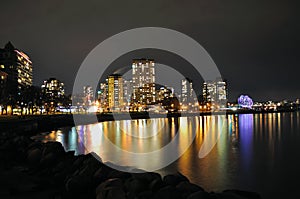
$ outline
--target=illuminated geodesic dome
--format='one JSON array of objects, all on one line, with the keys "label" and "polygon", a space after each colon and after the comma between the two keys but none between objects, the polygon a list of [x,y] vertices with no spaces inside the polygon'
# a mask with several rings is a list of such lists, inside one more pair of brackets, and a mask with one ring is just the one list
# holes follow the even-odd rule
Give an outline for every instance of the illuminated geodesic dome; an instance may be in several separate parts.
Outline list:
[{"label": "illuminated geodesic dome", "polygon": [[238,98],[238,102],[239,106],[244,107],[242,108],[247,108],[251,109],[253,104],[253,100],[248,96],[246,95],[242,95]]}]

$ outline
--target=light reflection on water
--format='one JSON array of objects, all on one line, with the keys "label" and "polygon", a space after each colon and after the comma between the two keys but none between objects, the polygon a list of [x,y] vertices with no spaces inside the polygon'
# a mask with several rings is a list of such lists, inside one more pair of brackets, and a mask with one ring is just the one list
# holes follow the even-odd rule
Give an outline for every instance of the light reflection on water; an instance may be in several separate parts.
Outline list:
[{"label": "light reflection on water", "polygon": [[[85,125],[71,128],[65,128],[52,132],[44,137],[44,141],[53,140],[61,142],[66,150],[73,150],[78,154],[84,154],[93,151],[99,155],[105,161],[111,161],[110,146],[103,140],[108,139],[115,145],[127,151],[143,153],[155,151],[166,145],[177,135],[179,138],[173,152],[180,154],[180,151],[185,150],[185,146],[193,137],[193,133],[197,133],[193,143],[177,161],[158,171],[163,175],[174,172],[178,170],[185,175],[193,182],[198,184],[209,190],[220,191],[226,189],[241,189],[260,192],[265,197],[279,196],[279,195],[292,190],[298,188],[288,180],[299,177],[298,171],[299,163],[295,162],[295,157],[300,157],[300,139],[299,112],[291,113],[245,114],[238,115],[191,117],[146,119],[123,121],[112,121],[89,125]],[[207,156],[201,159],[198,158],[198,152],[204,141],[210,136],[215,139],[218,135],[221,128],[223,132],[218,142]],[[116,164],[131,166],[132,160],[125,156],[114,154]],[[141,162],[137,165],[150,164],[160,164],[167,154],[161,154],[148,161]]]}]

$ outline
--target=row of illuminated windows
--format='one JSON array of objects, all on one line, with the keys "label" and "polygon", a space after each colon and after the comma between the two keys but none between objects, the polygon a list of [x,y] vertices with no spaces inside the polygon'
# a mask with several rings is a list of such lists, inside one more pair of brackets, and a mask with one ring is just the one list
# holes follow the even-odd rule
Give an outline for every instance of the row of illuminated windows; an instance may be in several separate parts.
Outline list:
[{"label": "row of illuminated windows", "polygon": [[[0,65],[0,68],[3,69],[6,67],[4,65]],[[13,65],[9,66],[10,69],[14,68],[13,67]]]},{"label": "row of illuminated windows", "polygon": [[19,69],[18,71],[19,75],[24,75],[22,76],[30,77],[30,74],[29,74],[25,72],[21,73],[23,72]]}]

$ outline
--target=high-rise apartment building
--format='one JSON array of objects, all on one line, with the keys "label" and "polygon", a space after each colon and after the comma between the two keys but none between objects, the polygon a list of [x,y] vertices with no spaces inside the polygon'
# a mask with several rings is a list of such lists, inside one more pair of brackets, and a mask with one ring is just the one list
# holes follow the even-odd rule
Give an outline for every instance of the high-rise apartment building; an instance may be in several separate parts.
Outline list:
[{"label": "high-rise apartment building", "polygon": [[7,78],[7,74],[4,72],[0,71],[0,107],[1,105],[1,104],[4,100],[6,93],[6,87],[7,83],[6,85]]},{"label": "high-rise apartment building", "polygon": [[181,80],[181,103],[184,104],[193,103],[195,100],[195,96],[193,88],[193,85],[191,80],[187,78]]},{"label": "high-rise apartment building", "polygon": [[21,91],[28,86],[32,86],[33,81],[33,77],[32,74],[33,70],[32,63],[29,57],[23,52],[15,48],[11,43],[12,42],[8,42],[3,49],[0,49],[0,71],[4,72],[7,74],[7,78],[6,82],[7,86],[7,96],[9,95],[13,97],[17,97],[17,96],[21,95]]},{"label": "high-rise apartment building", "polygon": [[132,80],[125,80],[125,78],[123,82],[124,96],[124,100],[127,104],[127,106],[130,102],[133,95],[132,82]]},{"label": "high-rise apartment building", "polygon": [[109,75],[107,80],[108,90],[107,98],[108,104],[108,108],[113,111],[116,110],[120,110],[123,108],[124,104],[124,99],[123,101],[124,96],[123,91],[123,79],[121,75],[117,74],[111,74],[113,75]]},{"label": "high-rise apartment building", "polygon": [[168,88],[164,86],[161,86],[160,88],[156,90],[156,101],[160,103],[161,102],[169,98],[173,97],[173,93],[172,88]]},{"label": "high-rise apartment building", "polygon": [[50,79],[44,81],[42,86],[41,87],[44,99],[46,99],[46,101],[56,103],[60,102],[63,98],[65,93],[64,92],[64,83],[63,83],[59,80],[54,78],[50,78]]},{"label": "high-rise apartment building", "polygon": [[133,89],[132,102],[136,104],[141,104],[145,105],[149,104],[153,104],[156,102],[155,95],[156,95],[155,88],[155,64],[153,59],[134,59],[132,65],[132,83]]},{"label": "high-rise apartment building", "polygon": [[219,77],[216,81],[216,100],[220,103],[221,101],[221,103],[225,102],[226,104],[227,100],[228,91],[227,88],[227,82],[220,78]]},{"label": "high-rise apartment building", "polygon": [[203,100],[205,103],[210,102],[214,102],[216,100],[215,97],[216,90],[215,83],[212,81],[207,81],[203,83],[203,92],[202,90],[203,96]]},{"label": "high-rise apartment building", "polygon": [[107,104],[108,87],[107,82],[108,81],[107,79],[105,83],[100,83],[100,86],[98,92],[98,99],[100,104],[102,108],[106,108]]},{"label": "high-rise apartment building", "polygon": [[227,89],[227,82],[221,78],[217,78],[216,80],[212,81],[207,81],[203,83],[203,101],[206,103],[217,103],[222,104],[226,103],[227,99],[228,92]]},{"label": "high-rise apartment building", "polygon": [[87,105],[91,105],[94,100],[94,92],[92,87],[88,85],[83,87],[84,100],[83,100],[86,106]]}]

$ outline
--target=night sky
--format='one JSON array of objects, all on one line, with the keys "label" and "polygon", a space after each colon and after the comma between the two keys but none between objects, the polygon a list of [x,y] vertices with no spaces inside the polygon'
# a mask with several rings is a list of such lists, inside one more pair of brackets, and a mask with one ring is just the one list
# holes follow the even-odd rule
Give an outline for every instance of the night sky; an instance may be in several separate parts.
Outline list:
[{"label": "night sky", "polygon": [[185,1],[179,0],[154,0],[150,1],[134,0],[127,1],[121,0],[95,0],[89,1],[59,0],[35,1],[31,0],[23,1],[6,1],[2,0],[0,4],[1,12],[0,46],[3,47],[10,40],[16,47],[29,55],[34,65],[34,85],[41,85],[42,81],[50,77],[55,77],[65,82],[67,93],[71,92],[77,70],[86,56],[94,47],[107,38],[122,31],[133,28],[151,26],[170,28],[188,35],[198,41],[209,53],[217,65],[223,77],[227,79],[229,84],[229,99],[234,100],[241,94],[249,94],[256,101],[270,99],[275,100],[300,98],[300,85],[299,80],[300,68],[300,20],[299,3],[295,0],[270,1],[256,0],[189,0]]}]

